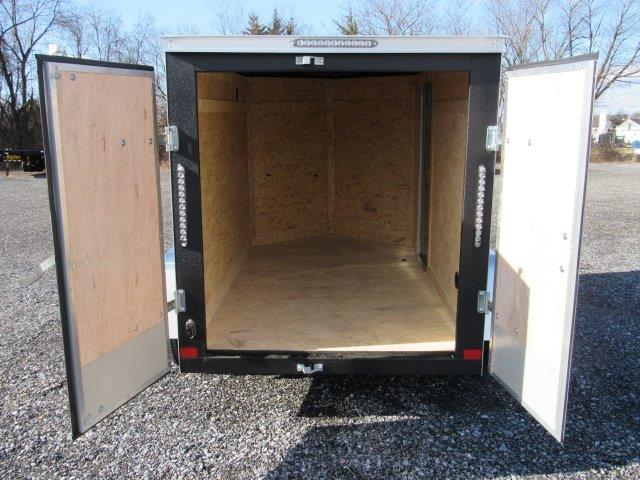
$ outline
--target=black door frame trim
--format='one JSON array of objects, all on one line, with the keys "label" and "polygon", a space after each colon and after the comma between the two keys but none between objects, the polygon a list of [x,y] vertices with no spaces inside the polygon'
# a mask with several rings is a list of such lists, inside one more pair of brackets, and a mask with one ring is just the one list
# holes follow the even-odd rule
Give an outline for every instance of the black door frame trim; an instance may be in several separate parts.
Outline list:
[{"label": "black door frame trim", "polygon": [[[501,55],[497,53],[475,54],[358,54],[324,53],[324,66],[295,66],[295,53],[172,53],[166,55],[169,124],[179,127],[180,150],[171,154],[173,209],[177,212],[176,163],[182,164],[186,169],[187,213],[189,244],[183,249],[176,238],[176,287],[185,290],[187,311],[178,315],[179,347],[197,347],[198,358],[181,360],[182,372],[203,371],[222,373],[251,373],[258,370],[265,370],[271,373],[291,373],[291,360],[276,359],[265,356],[260,360],[247,356],[219,356],[207,351],[202,233],[197,116],[197,86],[196,77],[198,72],[232,72],[242,74],[288,74],[318,76],[335,73],[405,73],[435,71],[468,71],[470,80],[466,169],[462,218],[456,332],[456,349],[453,357],[446,359],[413,358],[393,364],[408,369],[411,362],[421,365],[414,373],[451,373],[467,370],[466,364],[477,374],[482,374],[482,361],[462,361],[464,349],[483,349],[484,315],[477,312],[476,305],[477,292],[486,288],[491,217],[491,194],[493,186],[494,154],[485,150],[486,127],[497,123]],[[379,373],[386,370],[385,362],[393,362],[392,357],[382,359],[333,357],[325,360],[333,372],[364,370],[369,373]],[[487,171],[482,243],[479,249],[474,246],[475,206],[478,168],[484,164]],[[195,337],[191,339],[185,335],[185,324],[188,319],[194,319],[197,329]],[[179,229],[174,215],[174,235]],[[265,367],[250,367],[259,364]]]}]

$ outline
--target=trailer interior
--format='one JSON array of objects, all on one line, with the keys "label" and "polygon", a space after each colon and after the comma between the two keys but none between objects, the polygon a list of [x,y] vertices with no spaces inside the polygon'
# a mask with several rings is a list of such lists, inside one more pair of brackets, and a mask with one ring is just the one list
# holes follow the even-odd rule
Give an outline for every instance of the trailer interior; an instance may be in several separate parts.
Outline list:
[{"label": "trailer interior", "polygon": [[[202,72],[197,75],[198,117],[207,349],[214,351],[323,352],[451,352],[455,350],[457,294],[456,278],[459,262],[468,115],[469,76],[467,72],[438,72],[385,75],[285,76],[276,77]],[[424,84],[430,85],[429,101],[423,104]]]}]

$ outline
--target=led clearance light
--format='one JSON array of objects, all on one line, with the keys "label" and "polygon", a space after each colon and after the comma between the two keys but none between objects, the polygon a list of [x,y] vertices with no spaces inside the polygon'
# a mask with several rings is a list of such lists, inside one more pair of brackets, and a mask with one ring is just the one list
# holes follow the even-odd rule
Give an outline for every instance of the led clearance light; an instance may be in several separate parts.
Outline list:
[{"label": "led clearance light", "polygon": [[482,229],[484,205],[486,174],[486,168],[483,164],[478,167],[478,176],[477,197],[475,223],[475,229],[474,244],[475,248],[480,248],[482,241]]},{"label": "led clearance light", "polygon": [[177,172],[177,180],[178,202],[179,233],[178,236],[180,244],[183,248],[187,246],[187,226],[186,203],[186,187],[185,170],[183,165],[177,164],[176,170]]},{"label": "led clearance light", "polygon": [[332,48],[371,48],[376,47],[379,43],[375,40],[355,37],[353,38],[300,38],[293,41],[293,45],[297,47],[309,47]]}]

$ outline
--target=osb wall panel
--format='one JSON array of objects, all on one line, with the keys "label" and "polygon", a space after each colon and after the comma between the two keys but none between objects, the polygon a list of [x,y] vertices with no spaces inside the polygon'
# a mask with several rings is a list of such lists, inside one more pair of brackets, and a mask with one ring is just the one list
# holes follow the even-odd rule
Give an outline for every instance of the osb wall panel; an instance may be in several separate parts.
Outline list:
[{"label": "osb wall panel", "polygon": [[[202,75],[198,75],[198,94],[207,96],[198,100],[199,137],[202,215],[205,296],[207,316],[214,314],[246,258],[250,244],[250,217],[247,154],[246,103],[241,100],[244,96],[242,82],[236,82],[232,74]],[[236,90],[239,94],[236,102]]]},{"label": "osb wall panel", "polygon": [[55,81],[56,87],[53,99],[57,120],[54,126],[56,133],[58,180],[61,192],[61,222],[65,233],[64,258],[70,299],[79,347],[79,362],[83,367],[163,322],[165,311],[161,213],[158,198],[158,170],[155,146],[147,141],[155,136],[155,122],[153,108],[153,78],[143,76],[128,76],[65,71]]},{"label": "osb wall panel", "polygon": [[415,80],[413,75],[406,75],[402,76],[391,76],[363,77],[335,80],[333,84],[334,93],[333,96],[336,101],[355,101],[413,99]]},{"label": "osb wall panel", "polygon": [[312,78],[260,77],[247,78],[248,87],[247,94],[249,102],[293,102],[297,101],[308,102],[324,102],[326,98],[326,90],[328,81],[324,79]]},{"label": "osb wall panel", "polygon": [[455,313],[458,293],[454,283],[454,277],[459,268],[462,212],[468,120],[468,73],[460,72],[437,77],[432,80],[431,160],[428,248],[428,268],[450,311]]},{"label": "osb wall panel", "polygon": [[[335,166],[336,204],[335,211],[336,233],[357,236],[407,245],[414,245],[416,161],[414,86],[412,76],[400,77],[382,77],[335,80]],[[358,100],[346,100],[353,97]]]},{"label": "osb wall panel", "polygon": [[216,100],[237,101],[244,102],[246,93],[245,86],[246,81],[245,77],[232,73],[204,73],[198,73],[197,80],[197,98],[202,99]]},{"label": "osb wall panel", "polygon": [[290,79],[252,78],[248,88],[248,153],[251,184],[251,199],[253,214],[253,244],[258,245],[329,233],[330,229],[328,212],[326,80]]}]

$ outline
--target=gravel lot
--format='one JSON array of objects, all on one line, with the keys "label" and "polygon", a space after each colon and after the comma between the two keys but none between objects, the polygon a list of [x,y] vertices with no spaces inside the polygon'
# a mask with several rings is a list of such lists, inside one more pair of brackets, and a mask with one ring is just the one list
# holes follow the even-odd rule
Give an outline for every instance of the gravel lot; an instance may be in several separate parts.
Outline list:
[{"label": "gravel lot", "polygon": [[[638,339],[640,312],[640,165],[592,165],[589,178],[577,324],[566,445],[560,446],[492,379],[452,377],[329,377],[319,378],[243,377],[180,374],[175,370],[75,442],[70,440],[67,395],[54,273],[49,272],[36,284],[24,290],[18,283],[31,267],[53,253],[45,178],[17,174],[8,178],[0,177],[0,335],[0,478],[37,478],[70,477],[119,478],[128,477],[255,478],[640,478],[640,351]],[[163,179],[164,193],[168,193],[166,174]]]}]

